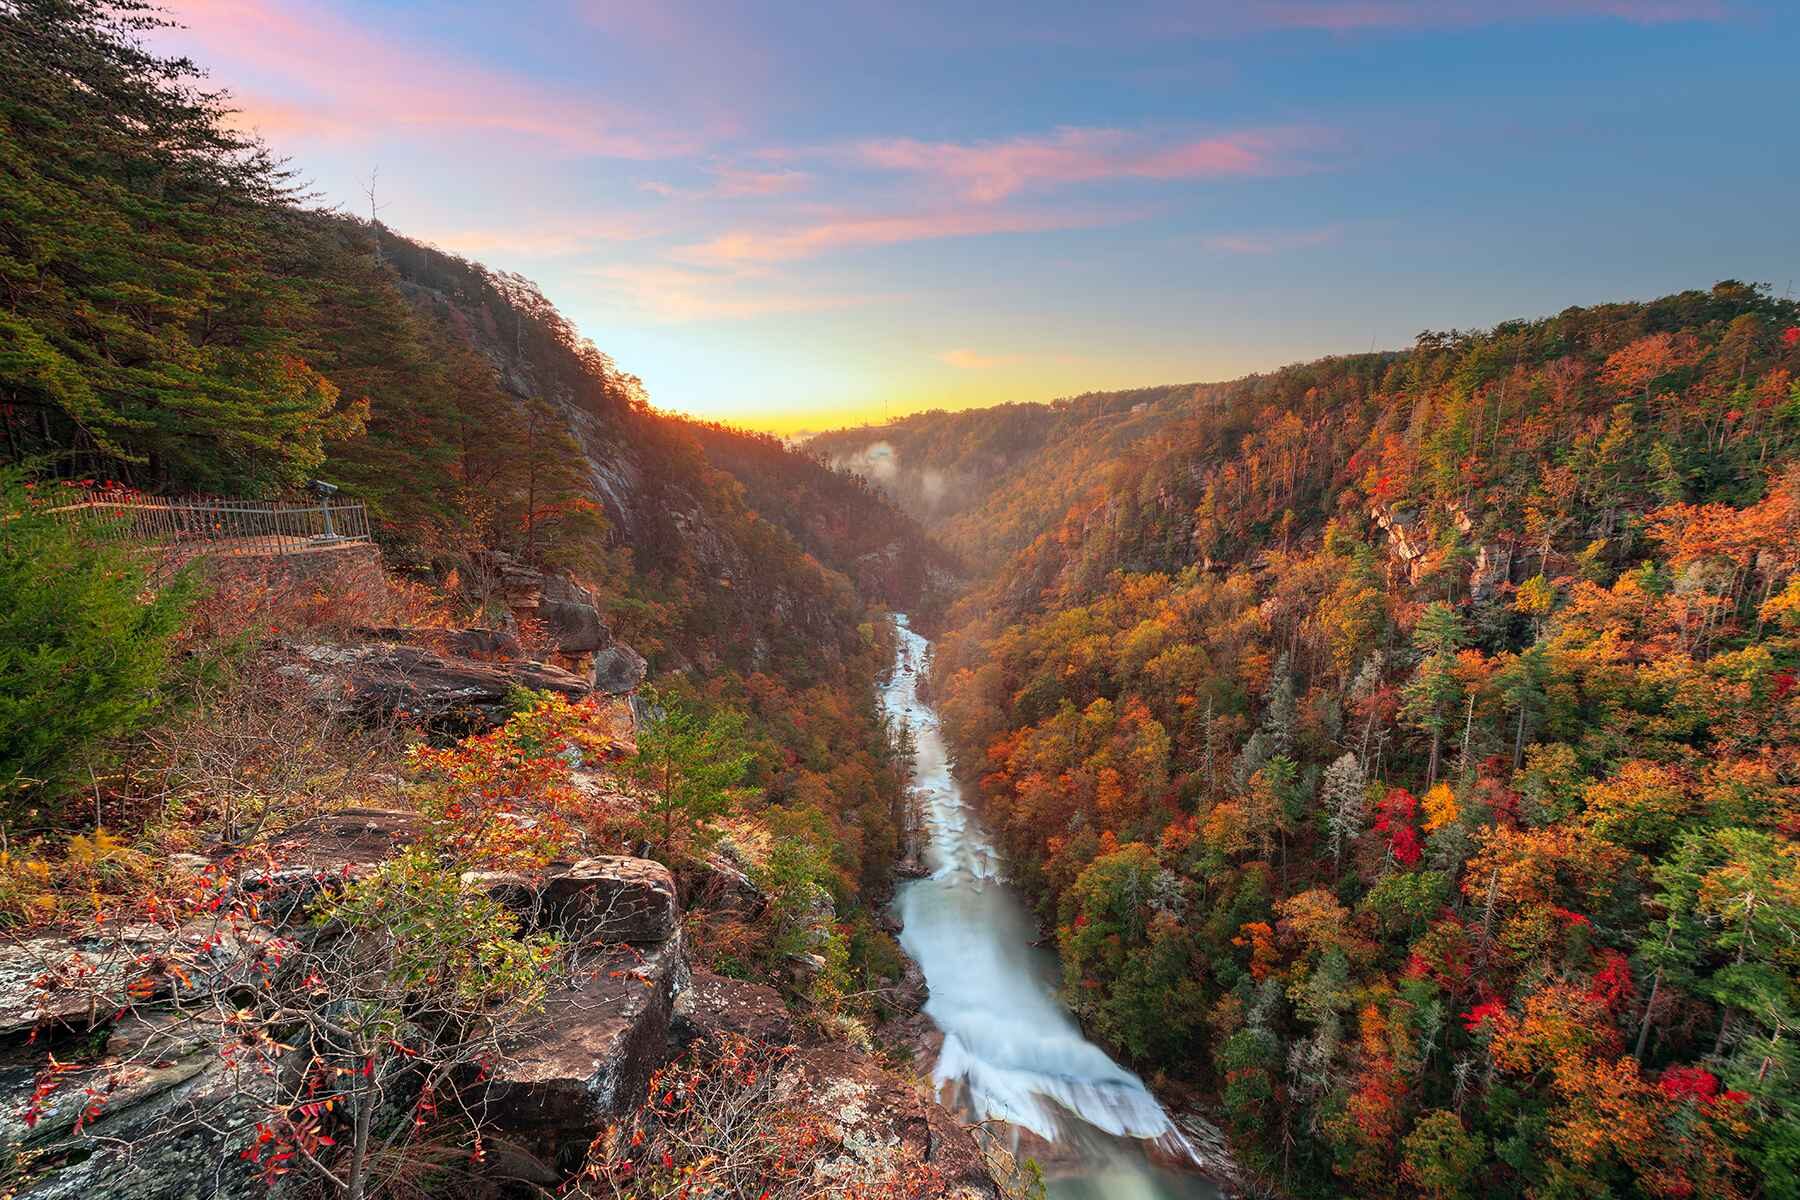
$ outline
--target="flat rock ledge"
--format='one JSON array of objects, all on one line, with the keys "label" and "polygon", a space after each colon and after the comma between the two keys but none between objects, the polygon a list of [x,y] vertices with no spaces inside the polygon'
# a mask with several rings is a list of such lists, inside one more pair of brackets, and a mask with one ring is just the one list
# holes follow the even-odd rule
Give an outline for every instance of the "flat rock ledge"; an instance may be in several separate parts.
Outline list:
[{"label": "flat rock ledge", "polygon": [[539,893],[543,921],[583,941],[662,943],[678,933],[677,888],[669,869],[650,859],[603,855],[554,867],[547,873]]},{"label": "flat rock ledge", "polygon": [[[188,1032],[172,1043],[168,1028],[131,1020],[112,1030],[102,1060],[81,1071],[47,1101],[31,1126],[23,1120],[43,1058],[17,1048],[0,1055],[0,1154],[11,1162],[31,1162],[35,1178],[12,1195],[24,1200],[248,1200],[269,1194],[240,1157],[253,1141],[256,1121],[273,1098],[270,1077],[248,1061],[234,1066],[220,1052],[220,1031],[192,1018],[182,1025]],[[76,1130],[77,1119],[90,1103],[89,1087],[106,1099]],[[154,1058],[142,1052],[146,1038],[157,1038]]]},{"label": "flat rock ledge", "polygon": [[553,992],[511,1035],[505,1058],[491,1070],[484,1102],[496,1126],[548,1164],[585,1150],[590,1139],[604,1124],[642,1102],[651,1076],[667,1058],[675,997],[687,982],[687,968],[680,936],[651,947],[618,946],[584,966],[569,983]]},{"label": "flat rock ledge", "polygon": [[515,689],[552,692],[575,700],[592,693],[588,679],[559,667],[529,662],[480,662],[447,656],[417,645],[380,642],[354,645],[290,644],[283,647],[288,659],[278,672],[305,685],[318,703],[365,723],[418,724],[438,734],[460,735],[502,724],[512,710]]},{"label": "flat rock ledge", "polygon": [[680,994],[675,1003],[673,1033],[679,1042],[687,1044],[709,1035],[735,1034],[769,1047],[782,1047],[794,1043],[797,1033],[795,1023],[779,992],[767,985],[724,977],[705,970],[693,970],[691,985]]}]

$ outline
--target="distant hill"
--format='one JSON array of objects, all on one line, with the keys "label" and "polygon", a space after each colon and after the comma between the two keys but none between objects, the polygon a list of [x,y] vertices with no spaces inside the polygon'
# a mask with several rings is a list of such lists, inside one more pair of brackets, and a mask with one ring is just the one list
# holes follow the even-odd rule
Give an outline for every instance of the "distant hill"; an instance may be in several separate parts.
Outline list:
[{"label": "distant hill", "polygon": [[866,476],[967,561],[993,565],[1021,548],[1093,480],[1093,473],[1131,443],[1154,434],[1209,392],[1205,385],[1180,385],[1112,393],[1095,393],[1045,404],[1009,404],[957,412],[928,411],[881,425],[830,431],[811,438],[806,447],[834,465]]}]

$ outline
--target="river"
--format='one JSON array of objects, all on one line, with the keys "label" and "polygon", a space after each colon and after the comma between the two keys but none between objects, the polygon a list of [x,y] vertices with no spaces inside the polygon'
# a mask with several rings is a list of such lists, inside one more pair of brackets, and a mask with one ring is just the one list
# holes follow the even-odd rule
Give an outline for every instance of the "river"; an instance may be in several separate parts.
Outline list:
[{"label": "river", "polygon": [[916,750],[912,781],[919,804],[927,876],[901,885],[895,899],[902,947],[925,975],[930,993],[924,1011],[944,1036],[933,1074],[940,1096],[976,1118],[996,1118],[1059,1145],[1055,1164],[1046,1168],[1049,1195],[1070,1200],[1088,1197],[1215,1200],[1220,1193],[1200,1176],[1155,1168],[1144,1153],[1148,1142],[1179,1153],[1183,1143],[1164,1109],[1139,1078],[1085,1038],[1057,997],[1055,956],[1032,946],[1037,932],[1021,900],[1005,882],[999,854],[951,777],[936,712],[918,694],[930,644],[899,616],[896,666],[882,696],[889,718],[910,728]]}]

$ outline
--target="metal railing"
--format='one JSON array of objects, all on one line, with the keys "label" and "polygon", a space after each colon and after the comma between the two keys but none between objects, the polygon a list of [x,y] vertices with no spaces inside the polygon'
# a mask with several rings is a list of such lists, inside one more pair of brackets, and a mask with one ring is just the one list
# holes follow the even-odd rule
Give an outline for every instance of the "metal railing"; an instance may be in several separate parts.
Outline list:
[{"label": "metal railing", "polygon": [[150,544],[181,551],[240,556],[270,556],[309,553],[372,540],[367,513],[363,502],[325,499],[315,503],[204,498],[152,498],[129,493],[88,492],[72,502],[57,505],[49,510],[80,526],[92,536]]}]

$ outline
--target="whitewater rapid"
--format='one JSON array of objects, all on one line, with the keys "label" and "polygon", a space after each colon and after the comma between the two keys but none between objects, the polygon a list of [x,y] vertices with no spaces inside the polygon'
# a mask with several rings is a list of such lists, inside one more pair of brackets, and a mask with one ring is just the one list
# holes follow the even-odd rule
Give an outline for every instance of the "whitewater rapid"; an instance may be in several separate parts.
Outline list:
[{"label": "whitewater rapid", "polygon": [[[902,947],[922,970],[930,991],[924,1011],[945,1037],[933,1075],[941,1096],[952,1091],[979,1117],[999,1119],[1054,1142],[1073,1142],[1098,1162],[1068,1195],[1174,1195],[1137,1156],[1125,1156],[1115,1140],[1155,1141],[1176,1149],[1184,1144],[1166,1112],[1140,1079],[1087,1040],[1055,995],[1055,960],[1032,946],[1036,932],[1020,900],[1003,881],[1001,857],[951,778],[936,712],[918,694],[930,644],[899,616],[897,662],[882,697],[890,720],[909,728],[915,748],[913,779],[928,876],[904,883],[895,899]],[[1209,1189],[1181,1188],[1187,1194],[1216,1194]]]}]

